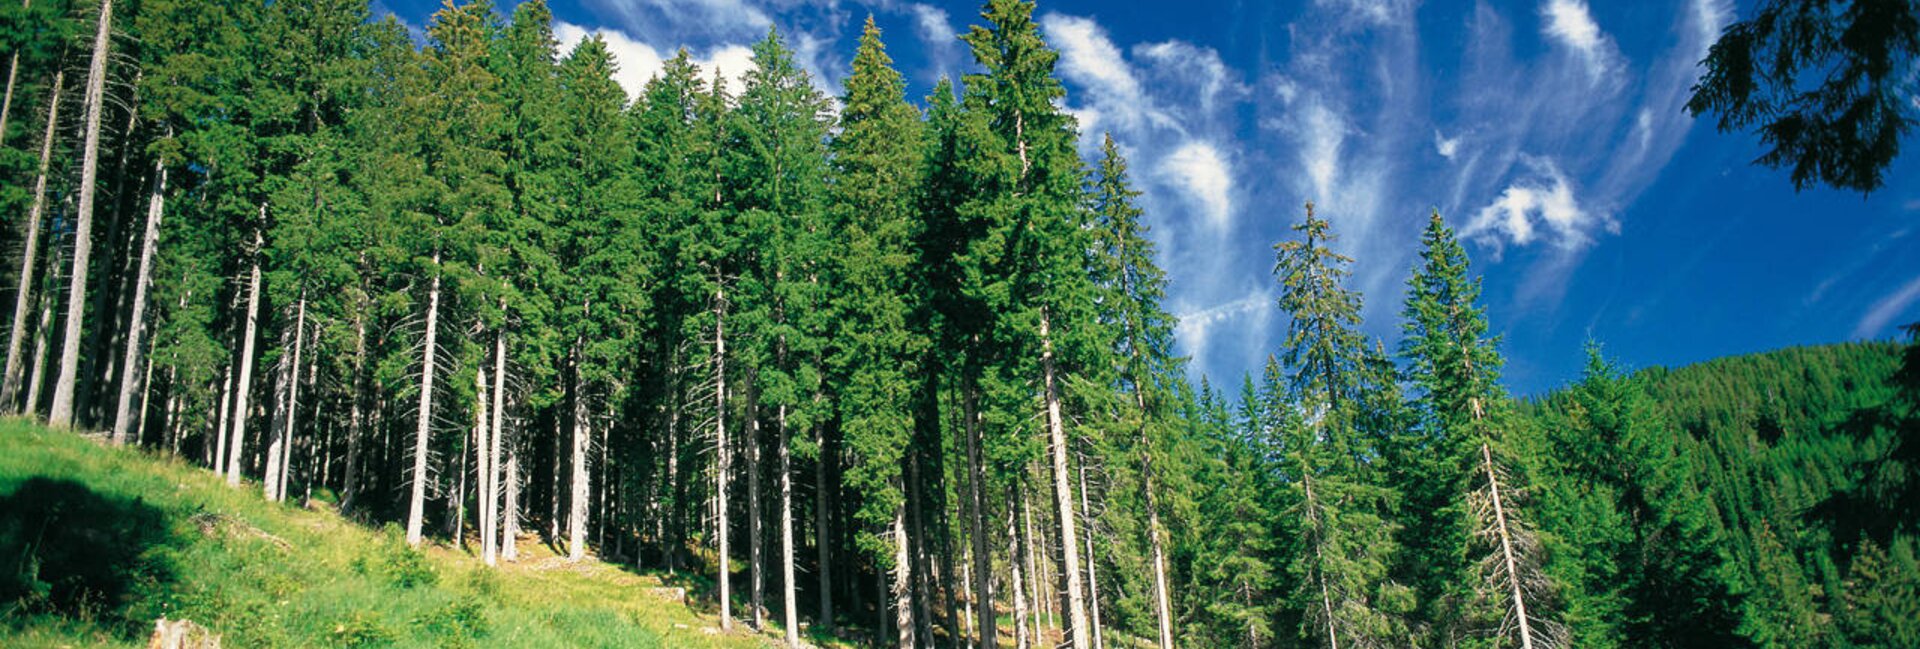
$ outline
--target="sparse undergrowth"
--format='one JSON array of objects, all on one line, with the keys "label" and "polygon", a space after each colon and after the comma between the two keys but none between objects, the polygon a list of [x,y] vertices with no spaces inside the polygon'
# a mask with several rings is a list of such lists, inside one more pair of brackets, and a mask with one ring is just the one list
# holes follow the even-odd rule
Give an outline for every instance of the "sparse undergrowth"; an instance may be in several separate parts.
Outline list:
[{"label": "sparse undergrowth", "polygon": [[0,647],[140,646],[156,618],[189,619],[220,634],[229,647],[474,647],[760,647],[769,643],[745,632],[721,633],[714,618],[661,595],[661,580],[593,561],[568,565],[535,546],[533,555],[491,571],[461,550],[435,546],[418,553],[408,549],[395,530],[371,531],[330,512],[265,503],[256,487],[228,488],[216,475],[169,457],[101,446],[75,434],[50,431],[21,420],[0,421],[0,614]]}]

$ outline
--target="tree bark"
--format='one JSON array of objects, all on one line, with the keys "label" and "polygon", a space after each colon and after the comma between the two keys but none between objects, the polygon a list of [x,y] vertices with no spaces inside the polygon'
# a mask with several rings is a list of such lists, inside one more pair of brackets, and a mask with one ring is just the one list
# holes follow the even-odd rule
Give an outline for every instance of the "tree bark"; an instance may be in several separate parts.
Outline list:
[{"label": "tree bark", "polygon": [[[0,100],[0,145],[4,145],[7,124],[11,108],[11,103],[14,93],[19,61],[19,52],[17,51],[10,55],[4,100]],[[22,9],[30,9],[30,0],[23,0]]]},{"label": "tree bark", "polygon": [[31,309],[42,216],[45,210],[46,194],[52,147],[57,133],[59,104],[64,80],[64,70],[57,70],[54,79],[31,205],[26,222],[27,231],[23,247],[22,260],[5,365],[4,383],[0,385],[0,404],[16,413],[31,412],[36,404],[29,402],[14,410],[23,373],[21,358],[27,322]]},{"label": "tree bark", "polygon": [[818,423],[814,423],[817,454],[814,475],[816,497],[815,510],[815,537],[818,585],[819,613],[815,623],[830,634],[834,626],[831,557],[831,494],[828,484],[828,472],[833,456],[827,451],[825,429]]},{"label": "tree bark", "polygon": [[354,315],[355,337],[352,369],[351,392],[348,396],[349,408],[349,426],[347,435],[342,486],[341,511],[350,511],[358,496],[359,456],[359,446],[364,433],[364,414],[362,408],[365,378],[366,338],[365,314],[367,309],[365,304],[357,304]]},{"label": "tree bark", "polygon": [[482,483],[485,502],[482,507],[482,516],[484,521],[483,544],[484,562],[490,566],[495,565],[498,557],[500,525],[499,516],[500,466],[503,441],[506,375],[506,338],[503,330],[495,333],[495,348],[494,389],[491,396],[492,416],[489,440],[487,467]]},{"label": "tree bark", "polygon": [[1097,562],[1093,540],[1094,519],[1090,508],[1085,463],[1078,465],[1078,474],[1080,494],[1080,514],[1086,527],[1085,543],[1088,579],[1088,605],[1090,617],[1092,646],[1095,649],[1104,649],[1097,572]]},{"label": "tree bark", "polygon": [[48,420],[50,426],[67,427],[74,425],[75,396],[80,350],[80,336],[84,326],[87,280],[91,254],[93,213],[97,191],[100,133],[108,59],[110,54],[113,0],[101,0],[85,98],[85,131],[82,160],[82,168],[65,326],[59,370]]},{"label": "tree bark", "polygon": [[916,624],[914,613],[915,604],[911,586],[912,575],[910,549],[905,519],[905,505],[895,505],[892,523],[894,562],[891,596],[895,603],[895,622],[898,649],[914,649]]},{"label": "tree bark", "polygon": [[1488,444],[1482,443],[1480,447],[1491,500],[1491,505],[1505,568],[1505,573],[1513,600],[1514,614],[1518,629],[1522,649],[1533,649],[1533,631],[1518,569],[1516,554],[1505,511],[1498,479]]},{"label": "tree bark", "polygon": [[138,350],[146,331],[145,315],[148,299],[148,289],[155,259],[167,180],[167,170],[163,162],[157,160],[142,244],[139,269],[135,278],[134,296],[124,357],[120,370],[120,391],[113,435],[115,444],[125,444],[129,438],[133,424],[131,420],[131,404],[136,390],[133,378],[138,360]]},{"label": "tree bark", "polygon": [[[230,438],[227,448],[227,481],[230,486],[238,486],[242,476],[242,459],[247,418],[249,413],[248,404],[256,348],[257,318],[260,308],[262,273],[260,257],[263,253],[264,239],[260,231],[256,229],[248,286],[248,304],[244,319],[243,339],[238,381],[236,385],[233,414],[229,422]],[[266,204],[262,202],[259,208],[261,227],[265,226]]]},{"label": "tree bark", "polygon": [[763,588],[764,584],[762,541],[763,534],[762,527],[763,513],[761,505],[760,420],[758,409],[758,392],[754,385],[758,374],[750,366],[747,377],[746,437],[744,441],[748,479],[749,523],[750,620],[753,629],[764,630]]},{"label": "tree bark", "polygon": [[299,372],[303,349],[306,306],[304,291],[296,307],[297,314],[295,326],[292,362],[287,371],[288,383],[286,404],[283,413],[284,427],[269,451],[268,475],[265,481],[265,496],[269,501],[284,502],[286,498],[285,487],[285,476],[291,463],[292,449],[298,409]]},{"label": "tree bark", "polygon": [[786,643],[792,649],[797,649],[801,646],[798,634],[797,597],[795,578],[795,554],[792,469],[789,432],[786,420],[786,405],[778,408],[777,419],[779,445],[777,450],[781,515],[782,591],[783,621]]},{"label": "tree bark", "polygon": [[517,538],[520,532],[520,478],[518,444],[505,444],[506,457],[503,476],[504,488],[502,524],[501,557],[509,562],[518,560],[517,545]]},{"label": "tree bark", "polygon": [[1014,489],[1009,489],[1008,496],[1006,535],[1008,546],[1008,565],[1011,579],[1009,585],[1013,608],[1012,620],[1014,621],[1015,649],[1028,649],[1034,645],[1029,626],[1028,586],[1027,582],[1031,577],[1030,560],[1026,549],[1028,544],[1019,524],[1021,513],[1024,509],[1021,498]]},{"label": "tree bark", "polygon": [[491,518],[488,510],[490,459],[493,446],[490,436],[490,420],[488,408],[490,395],[486,369],[484,361],[476,364],[476,390],[475,394],[476,416],[474,431],[475,445],[475,468],[476,500],[479,510],[476,514],[477,530],[479,532],[483,562],[490,566],[494,564],[493,557]]},{"label": "tree bark", "polygon": [[[591,424],[584,383],[581,377],[580,363],[576,361],[574,371],[574,416],[571,446],[571,466],[568,523],[568,561],[575,562],[582,560],[585,555],[587,517],[590,494],[588,459]],[[581,341],[575,340],[576,355],[580,354]]]},{"label": "tree bark", "polygon": [[1069,635],[1073,647],[1089,647],[1088,625],[1079,560],[1079,545],[1072,513],[1073,496],[1067,460],[1067,449],[1050,327],[1050,314],[1043,307],[1040,320],[1040,334],[1042,345],[1041,370],[1051,451],[1056,510],[1059,515],[1059,548],[1062,558],[1062,571],[1066,577]]},{"label": "tree bark", "polygon": [[993,609],[992,568],[987,531],[988,509],[984,483],[984,472],[981,445],[980,414],[978,410],[978,387],[970,378],[963,395],[969,497],[971,502],[970,514],[974,588],[974,610],[980,649],[994,649],[997,644],[997,619]]},{"label": "tree bark", "polygon": [[424,346],[422,353],[421,383],[414,443],[414,454],[411,478],[411,490],[406,534],[408,545],[418,548],[421,544],[426,492],[433,386],[436,364],[437,327],[441,287],[440,254],[437,249],[432,256],[432,266],[429,270],[433,275],[430,286]]},{"label": "tree bark", "polygon": [[715,309],[716,315],[714,348],[715,388],[715,412],[717,451],[715,530],[717,538],[719,570],[718,581],[722,629],[732,629],[731,582],[727,512],[727,484],[731,467],[730,450],[726,433],[725,398],[726,393],[725,370],[725,300],[724,289],[717,289],[715,295]]},{"label": "tree bark", "polygon": [[234,380],[233,368],[230,364],[223,368],[220,380],[221,388],[221,397],[214,432],[214,441],[215,451],[213,457],[209,458],[209,467],[224,475],[225,462],[228,441],[227,432],[228,417],[230,412]]},{"label": "tree bark", "polygon": [[[38,299],[41,309],[39,320],[35,329],[35,344],[31,364],[31,373],[26,401],[26,410],[30,412],[38,412],[42,391],[45,385],[46,359],[52,333],[51,329],[53,313],[56,303],[52,292],[54,279],[51,274],[46,278],[49,286],[44,286]],[[53,244],[54,256],[48,268],[58,268],[64,261],[64,250]]]}]

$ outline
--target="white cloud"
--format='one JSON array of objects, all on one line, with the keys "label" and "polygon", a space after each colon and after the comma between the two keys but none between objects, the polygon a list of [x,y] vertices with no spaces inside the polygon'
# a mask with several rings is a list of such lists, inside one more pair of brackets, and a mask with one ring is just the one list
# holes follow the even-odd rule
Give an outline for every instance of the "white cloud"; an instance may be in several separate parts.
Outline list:
[{"label": "white cloud", "polygon": [[[1213,344],[1217,328],[1236,322],[1243,333],[1254,333],[1262,330],[1274,311],[1274,297],[1264,288],[1257,288],[1238,298],[1196,310],[1177,314],[1175,333],[1177,344],[1191,356],[1203,360]],[[1240,347],[1261,347],[1265,341],[1256,335],[1241,341]],[[1250,316],[1254,320],[1250,323],[1237,322]]]},{"label": "white cloud", "polygon": [[1584,0],[1547,0],[1541,11],[1545,17],[1544,32],[1558,42],[1574,51],[1584,61],[1589,73],[1589,80],[1596,83],[1603,79],[1614,65],[1617,52],[1614,45],[1594,20]]},{"label": "white cloud", "polygon": [[1238,100],[1248,93],[1246,86],[1237,80],[1237,75],[1224,64],[1217,50],[1193,45],[1184,41],[1173,40],[1156,43],[1136,45],[1132,50],[1136,58],[1151,66],[1154,72],[1170,79],[1187,81],[1197,85],[1199,105],[1202,113],[1211,113],[1224,101]]},{"label": "white cloud", "polygon": [[[618,67],[615,79],[631,98],[638,98],[646,84],[663,69],[665,60],[673,55],[671,49],[664,55],[662,49],[635,39],[618,30],[599,28],[591,30],[565,21],[554,21],[554,32],[561,54],[567,55],[590,34],[598,34],[604,42]],[[724,76],[729,93],[737,94],[741,89],[741,77],[753,68],[751,49],[744,45],[728,44],[713,48],[705,55],[694,55],[694,62],[699,68],[701,78],[711,84],[717,71]]]},{"label": "white cloud", "polygon": [[1617,233],[1619,226],[1608,213],[1581,206],[1575,196],[1572,184],[1551,159],[1528,158],[1531,176],[1512,182],[1492,202],[1478,211],[1461,231],[1463,237],[1471,238],[1492,248],[1497,260],[1506,244],[1526,246],[1537,240],[1550,237],[1553,244],[1564,250],[1579,250],[1592,241],[1592,230],[1598,227]]},{"label": "white cloud", "polygon": [[1920,300],[1920,275],[1903,286],[1874,303],[1857,323],[1853,333],[1853,338],[1868,338],[1884,334],[1886,329],[1896,318],[1907,312],[1908,308]]},{"label": "white cloud", "polygon": [[1232,168],[1212,143],[1190,140],[1165,158],[1159,168],[1160,173],[1173,179],[1185,192],[1189,201],[1199,210],[1207,225],[1216,229],[1224,229],[1230,226],[1233,212],[1231,195],[1233,183]]},{"label": "white cloud", "polygon": [[1437,128],[1434,133],[1434,141],[1436,152],[1443,157],[1449,160],[1453,160],[1458,153],[1461,142],[1461,136],[1456,135],[1454,138],[1446,138]]},{"label": "white cloud", "polygon": [[765,12],[740,0],[588,0],[588,4],[602,13],[618,17],[623,28],[650,37],[672,34],[683,35],[703,35],[740,38],[762,35],[772,22]]},{"label": "white cloud", "polygon": [[1342,150],[1346,137],[1348,127],[1343,117],[1317,100],[1301,108],[1303,114],[1300,132],[1295,135],[1304,143],[1299,152],[1302,165],[1306,170],[1311,183],[1309,200],[1332,201],[1341,170]]},{"label": "white cloud", "polygon": [[1146,125],[1171,125],[1171,120],[1148,100],[1138,79],[1118,48],[1109,39],[1103,28],[1090,19],[1049,13],[1042,17],[1040,22],[1050,44],[1060,52],[1059,70],[1062,76],[1086,90],[1092,103],[1101,106],[1112,119],[1114,128],[1133,129]]},{"label": "white cloud", "polygon": [[1316,0],[1315,5],[1326,8],[1344,9],[1349,15],[1373,24],[1383,25],[1404,22],[1410,15],[1414,3],[1404,0]]}]

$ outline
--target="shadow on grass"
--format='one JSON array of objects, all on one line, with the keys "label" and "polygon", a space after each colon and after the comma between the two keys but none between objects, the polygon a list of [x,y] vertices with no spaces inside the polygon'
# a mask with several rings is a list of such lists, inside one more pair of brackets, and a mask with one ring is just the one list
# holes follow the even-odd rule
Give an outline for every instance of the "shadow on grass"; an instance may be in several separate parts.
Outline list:
[{"label": "shadow on grass", "polygon": [[0,618],[48,615],[90,621],[124,634],[136,633],[142,625],[124,617],[132,595],[174,580],[175,572],[165,548],[174,544],[167,514],[137,498],[131,500],[103,495],[78,482],[35,477],[0,495]]}]

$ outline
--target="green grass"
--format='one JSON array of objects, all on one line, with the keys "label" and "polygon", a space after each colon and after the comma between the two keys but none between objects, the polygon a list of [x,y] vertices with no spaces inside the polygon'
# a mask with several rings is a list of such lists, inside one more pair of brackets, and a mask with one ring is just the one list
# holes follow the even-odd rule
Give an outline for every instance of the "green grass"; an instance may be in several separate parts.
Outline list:
[{"label": "green grass", "polygon": [[409,550],[394,529],[371,531],[331,513],[265,502],[255,484],[230,489],[216,475],[171,457],[106,447],[75,434],[49,431],[23,420],[0,420],[0,647],[142,646],[157,617],[191,620],[223,636],[224,647],[765,647],[768,639],[745,631],[719,632],[716,618],[662,595],[660,579],[590,560],[574,565],[535,549],[536,555],[490,570],[466,552],[443,547]]}]

